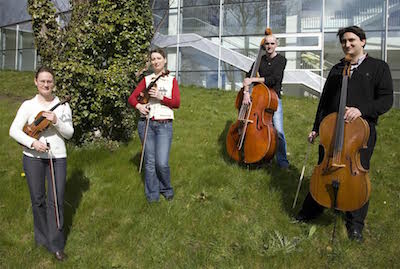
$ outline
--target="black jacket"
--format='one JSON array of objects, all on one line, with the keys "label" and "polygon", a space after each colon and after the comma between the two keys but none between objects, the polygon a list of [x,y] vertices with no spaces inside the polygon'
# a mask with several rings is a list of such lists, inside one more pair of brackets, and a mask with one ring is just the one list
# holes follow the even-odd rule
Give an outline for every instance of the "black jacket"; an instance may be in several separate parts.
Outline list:
[{"label": "black jacket", "polygon": [[[283,81],[284,70],[286,66],[287,61],[285,57],[279,54],[278,54],[270,60],[266,55],[262,56],[260,63],[259,72],[260,77],[264,77],[266,86],[275,90],[279,98],[281,97],[282,79]],[[254,66],[254,62],[250,70],[245,76],[250,77],[252,70]]]},{"label": "black jacket", "polygon": [[[378,116],[386,112],[392,107],[393,101],[393,83],[389,67],[386,62],[367,56],[363,61],[353,72],[348,82],[347,99],[346,103],[348,107],[355,107],[359,109],[362,117],[370,123],[376,124],[378,120]],[[319,126],[324,117],[333,112],[338,112],[339,108],[341,87],[342,83],[342,75],[345,64],[343,60],[334,66],[331,70],[327,78],[320,100],[313,127],[313,131],[319,132]]]}]

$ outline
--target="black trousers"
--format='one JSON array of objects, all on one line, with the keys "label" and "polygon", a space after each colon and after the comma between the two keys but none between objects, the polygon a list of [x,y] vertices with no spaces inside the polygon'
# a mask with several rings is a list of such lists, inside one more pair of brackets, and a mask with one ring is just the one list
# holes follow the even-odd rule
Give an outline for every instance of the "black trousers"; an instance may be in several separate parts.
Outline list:
[{"label": "black trousers", "polygon": [[[64,197],[66,178],[66,173],[67,163],[66,158],[61,158],[53,159],[56,187],[59,215],[61,229],[57,228],[51,177],[49,166],[49,159],[42,159],[29,157],[24,155],[23,158],[23,165],[30,193],[32,207],[34,227],[34,235],[36,244],[45,246],[51,252],[63,250],[65,245],[65,241],[63,229],[64,217]],[[47,179],[47,196],[46,194],[45,179]]]},{"label": "black trousers", "polygon": [[[364,206],[359,209],[352,211],[345,212],[346,225],[347,229],[356,229],[361,232],[364,226],[364,221],[368,212],[369,200]],[[301,211],[298,213],[309,219],[313,219],[323,213],[324,207],[318,204],[312,197],[310,193],[308,193],[303,203]],[[376,141],[376,130],[374,124],[369,123],[370,129],[370,136],[367,144],[367,148],[360,150],[360,159],[361,163],[364,168],[369,169],[370,165],[370,161]],[[323,158],[323,152],[321,149],[319,152],[319,162],[321,162]]]}]

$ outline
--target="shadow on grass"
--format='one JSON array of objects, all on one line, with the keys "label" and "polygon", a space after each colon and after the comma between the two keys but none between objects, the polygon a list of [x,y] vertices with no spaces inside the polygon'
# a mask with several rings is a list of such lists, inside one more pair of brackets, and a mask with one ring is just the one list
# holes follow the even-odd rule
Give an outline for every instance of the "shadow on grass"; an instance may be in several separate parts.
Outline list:
[{"label": "shadow on grass", "polygon": [[90,186],[90,180],[86,177],[81,169],[77,169],[72,172],[68,179],[66,183],[65,201],[64,210],[64,219],[65,235],[67,240],[71,228],[76,211],[79,206],[84,192],[88,191]]},{"label": "shadow on grass", "polygon": [[228,120],[225,125],[225,126],[218,139],[218,141],[220,148],[220,154],[225,162],[231,164],[236,163],[228,154],[226,148],[226,138],[230,127],[233,123],[233,121],[232,120]]},{"label": "shadow on grass", "polygon": [[[228,154],[226,148],[226,139],[229,129],[233,122],[230,120],[226,122],[225,127],[219,136],[218,141],[220,148],[220,154],[226,163],[238,165],[244,169],[265,169],[267,174],[270,174],[271,178],[271,187],[280,191],[282,195],[283,207],[288,215],[294,217],[300,209],[309,189],[309,181],[303,178],[302,184],[295,208],[292,209],[293,202],[295,197],[301,172],[294,165],[290,165],[288,169],[283,169],[279,168],[275,160],[275,156],[270,162],[262,161],[255,164],[237,164]],[[325,216],[331,214],[327,212],[324,217],[316,219],[315,222],[322,225],[329,225],[334,219],[329,216]]]},{"label": "shadow on grass", "polygon": [[[295,215],[296,211],[292,207],[295,196],[297,190],[298,182],[300,176],[300,172],[295,166],[291,165],[286,169],[283,169],[278,166],[275,160],[268,170],[271,177],[271,187],[280,191],[282,195],[282,199],[283,207],[289,215]],[[308,184],[303,180],[298,200],[297,201],[297,207],[302,204],[303,200],[308,189]]]},{"label": "shadow on grass", "polygon": [[[295,208],[293,209],[293,205],[299,181],[301,173],[294,165],[290,165],[288,169],[281,169],[275,164],[269,169],[271,176],[271,186],[276,189],[280,190],[282,194],[283,207],[288,215],[294,218],[300,210],[303,204],[304,200],[307,195],[309,191],[309,179],[303,178]],[[334,214],[333,210],[326,209],[323,214],[314,220],[310,221],[310,225],[314,223],[320,225],[327,226],[331,224],[334,220]]]}]

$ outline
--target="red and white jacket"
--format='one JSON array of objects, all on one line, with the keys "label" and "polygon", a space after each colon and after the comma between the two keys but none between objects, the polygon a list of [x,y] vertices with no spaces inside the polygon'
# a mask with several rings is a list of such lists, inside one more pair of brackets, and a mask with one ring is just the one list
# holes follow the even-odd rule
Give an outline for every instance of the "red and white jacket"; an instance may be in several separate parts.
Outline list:
[{"label": "red and white jacket", "polygon": [[[168,75],[163,77],[162,77],[156,82],[158,90],[163,96],[163,100],[159,100],[155,98],[150,98],[149,103],[150,109],[149,118],[152,119],[157,120],[174,119],[174,113],[172,109],[179,108],[180,104],[180,94],[178,85],[177,80],[173,76]],[[131,95],[128,100],[129,104],[135,108],[138,103],[137,99],[141,92],[145,90],[152,80],[156,78],[156,76],[153,72],[153,74],[147,76],[139,82],[136,88]]]}]

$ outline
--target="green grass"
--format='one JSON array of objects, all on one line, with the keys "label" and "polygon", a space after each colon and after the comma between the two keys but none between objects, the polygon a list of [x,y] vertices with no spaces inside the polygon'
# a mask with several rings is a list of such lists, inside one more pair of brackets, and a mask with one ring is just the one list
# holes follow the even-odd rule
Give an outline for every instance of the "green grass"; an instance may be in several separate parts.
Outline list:
[{"label": "green grass", "polygon": [[0,93],[2,97],[7,97],[17,99],[22,99],[33,96],[36,92],[36,88],[34,82],[34,73],[30,72],[5,71],[4,71],[0,71]]},{"label": "green grass", "polygon": [[161,199],[160,203],[148,204],[145,199],[142,178],[138,172],[140,145],[136,134],[131,142],[112,151],[99,147],[76,148],[69,144],[68,171],[65,210],[67,242],[65,251],[70,258],[61,265],[45,250],[34,246],[30,200],[25,178],[21,177],[21,147],[8,136],[8,129],[20,103],[20,97],[32,96],[32,73],[23,74],[15,95],[12,81],[20,80],[17,73],[0,72],[1,151],[0,187],[0,268],[51,268],[55,267],[78,268],[392,268],[399,264],[398,245],[400,238],[397,219],[400,215],[400,186],[398,182],[400,145],[400,111],[394,109],[379,119],[377,146],[373,156],[371,174],[373,190],[364,234],[365,241],[362,245],[348,240],[343,219],[338,219],[337,239],[333,247],[330,243],[334,217],[328,209],[322,217],[310,224],[294,224],[292,220],[306,194],[313,165],[316,161],[317,146],[313,146],[296,210],[291,208],[307,149],[306,137],[311,128],[318,100],[304,98],[284,97],[283,101],[286,136],[291,167],[285,171],[279,170],[276,165],[255,169],[241,167],[230,161],[225,154],[225,135],[237,112],[233,106],[236,93],[181,86],[181,107],[176,113],[170,162],[175,198],[171,203]]}]

